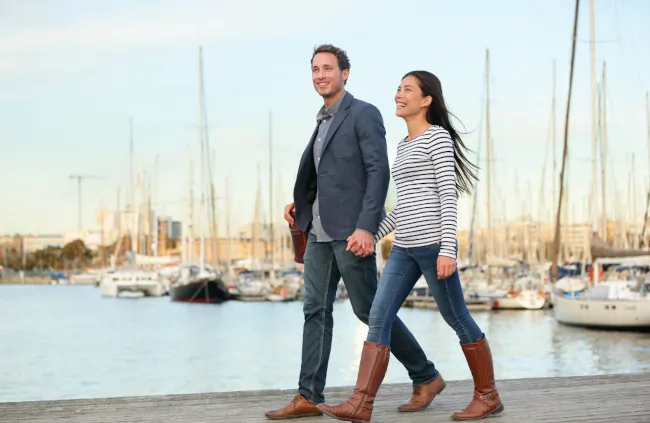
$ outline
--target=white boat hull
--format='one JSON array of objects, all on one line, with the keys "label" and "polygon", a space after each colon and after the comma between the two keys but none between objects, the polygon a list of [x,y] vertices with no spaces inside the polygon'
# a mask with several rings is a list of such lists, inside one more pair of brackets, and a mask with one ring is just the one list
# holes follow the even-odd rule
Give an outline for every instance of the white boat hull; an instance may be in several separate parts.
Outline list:
[{"label": "white boat hull", "polygon": [[545,293],[540,293],[536,291],[525,291],[517,295],[499,298],[493,300],[493,309],[505,309],[528,310],[538,310],[544,308],[547,302]]},{"label": "white boat hull", "polygon": [[101,275],[88,273],[84,273],[82,274],[78,274],[70,276],[69,283],[75,285],[92,285],[96,283],[100,279]]},{"label": "white boat hull", "polygon": [[153,281],[149,282],[140,281],[138,282],[122,282],[102,283],[100,286],[102,297],[118,298],[123,293],[137,293],[141,292],[144,296],[153,297],[159,297],[165,295],[165,288],[162,283]]},{"label": "white boat hull", "polygon": [[248,302],[262,302],[267,300],[267,298],[265,294],[256,295],[252,294],[239,294],[234,297],[234,299],[241,301]]},{"label": "white boat hull", "polygon": [[554,313],[557,321],[565,324],[589,327],[630,328],[650,328],[650,299],[633,299],[615,300],[570,298],[553,292],[554,302]]},{"label": "white boat hull", "polygon": [[273,294],[269,294],[265,297],[267,301],[276,302],[286,302],[293,301],[296,299],[295,295],[291,295]]},{"label": "white boat hull", "polygon": [[103,297],[115,298],[129,294],[136,294],[149,297],[159,297],[164,295],[168,292],[168,288],[162,279],[161,281],[155,272],[136,271],[123,271],[107,273],[103,277],[99,285],[100,291]]}]

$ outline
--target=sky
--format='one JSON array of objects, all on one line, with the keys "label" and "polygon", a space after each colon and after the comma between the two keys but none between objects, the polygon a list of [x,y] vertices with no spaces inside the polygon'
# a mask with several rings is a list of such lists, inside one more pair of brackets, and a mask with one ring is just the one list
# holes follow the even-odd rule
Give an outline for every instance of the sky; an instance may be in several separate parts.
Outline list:
[{"label": "sky", "polygon": [[[221,222],[226,208],[225,193],[228,180],[233,228],[251,221],[259,168],[262,179],[265,215],[269,214],[269,115],[272,111],[274,219],[281,219],[283,205],[290,201],[298,161],[311,135],[322,100],[313,89],[309,62],[314,46],[330,42],[346,50],[352,65],[347,90],[356,97],[375,104],[382,113],[387,132],[389,158],[392,164],[398,140],[406,134],[405,124],[394,114],[394,93],[401,77],[412,69],[427,69],[441,78],[447,104],[469,133],[463,139],[474,152],[478,146],[484,98],[486,48],[490,53],[491,130],[494,147],[493,215],[510,219],[524,212],[539,216],[541,191],[550,214],[552,174],[549,143],[554,59],[557,79],[557,161],[559,169],[568,87],[574,1],[525,2],[510,0],[445,2],[425,0],[386,1],[334,0],[313,3],[295,0],[183,1],[166,0],[93,2],[77,0],[0,0],[0,177],[3,182],[0,198],[0,233],[62,233],[77,228],[77,186],[70,174],[98,176],[83,182],[82,202],[84,227],[93,226],[98,207],[116,208],[119,187],[124,206],[129,178],[129,119],[134,118],[135,163],[152,177],[153,201],[161,214],[184,220],[187,210],[191,157],[195,183],[199,178],[199,114],[198,49],[202,46],[209,139],[214,152],[215,179]],[[647,137],[645,94],[650,88],[650,2],[643,0],[594,0],[597,78],[600,83],[603,61],[607,63],[606,93],[608,146],[606,165],[609,214],[629,212],[628,186],[633,152],[635,156],[636,215],[643,213],[650,160]],[[591,95],[589,43],[589,1],[581,1],[569,139],[569,197],[576,220],[588,218],[587,202],[591,181]],[[482,170],[478,191],[478,222],[485,222],[485,177]],[[471,218],[469,198],[460,203],[460,227],[466,227]],[[548,165],[543,190],[541,176],[546,156]],[[485,169],[485,145],[478,165]]]}]

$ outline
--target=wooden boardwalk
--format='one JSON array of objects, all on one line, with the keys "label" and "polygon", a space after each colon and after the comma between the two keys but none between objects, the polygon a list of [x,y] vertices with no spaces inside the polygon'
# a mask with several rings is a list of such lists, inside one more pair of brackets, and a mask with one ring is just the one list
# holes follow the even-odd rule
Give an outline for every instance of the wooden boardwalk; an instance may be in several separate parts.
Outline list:
[{"label": "wooden boardwalk", "polygon": [[[265,410],[283,405],[292,397],[293,391],[274,390],[182,395],[10,403],[0,403],[0,423],[27,422],[77,422],[81,423],[164,422],[271,422],[262,416]],[[506,410],[500,415],[485,420],[494,423],[509,422],[516,423],[539,422],[650,422],[650,374],[633,374],[627,375],[508,380],[497,382]],[[387,384],[380,388],[372,421],[388,423],[449,422],[451,413],[465,406],[472,393],[470,381],[449,381],[446,389],[426,411],[415,413],[398,413],[395,407],[410,396],[410,384]],[[333,388],[328,390],[328,402],[334,403],[345,399],[351,388]],[[334,422],[335,420],[323,416],[283,421],[290,422]]]}]

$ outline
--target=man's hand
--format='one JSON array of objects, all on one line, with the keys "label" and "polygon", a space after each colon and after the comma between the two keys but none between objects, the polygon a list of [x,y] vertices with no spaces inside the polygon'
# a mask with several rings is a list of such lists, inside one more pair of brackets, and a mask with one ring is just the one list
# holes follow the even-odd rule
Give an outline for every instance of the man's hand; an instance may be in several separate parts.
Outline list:
[{"label": "man's hand", "polygon": [[362,230],[356,229],[352,235],[347,238],[348,244],[346,251],[352,251],[356,255],[360,257],[366,257],[370,255],[374,250],[374,238],[373,234],[367,232]]},{"label": "man's hand", "polygon": [[437,268],[438,280],[442,280],[447,278],[453,274],[456,269],[456,260],[452,258],[444,256],[439,256],[437,262]]},{"label": "man's hand", "polygon": [[287,222],[291,225],[295,224],[294,214],[295,216],[295,207],[294,203],[290,203],[285,206],[284,213],[284,217]]}]

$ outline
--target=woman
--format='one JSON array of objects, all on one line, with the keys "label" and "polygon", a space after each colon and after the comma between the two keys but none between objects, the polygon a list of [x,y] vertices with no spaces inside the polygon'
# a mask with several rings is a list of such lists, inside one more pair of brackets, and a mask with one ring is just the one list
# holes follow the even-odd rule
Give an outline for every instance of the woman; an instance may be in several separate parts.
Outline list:
[{"label": "woman", "polygon": [[[399,142],[392,172],[397,189],[397,206],[381,223],[375,241],[379,240],[395,229],[393,247],[382,273],[369,318],[369,332],[363,347],[357,381],[354,392],[346,402],[335,406],[322,404],[317,407],[325,414],[338,419],[359,422],[370,421],[374,399],[387,369],[390,352],[391,327],[399,309],[419,278],[423,275],[444,319],[456,332],[473,377],[475,389],[473,399],[465,409],[452,415],[454,420],[474,420],[498,413],[504,409],[495,386],[492,358],[487,340],[467,310],[456,265],[457,194],[470,192],[475,178],[474,167],[463,154],[466,147],[451,124],[444,100],[440,80],[434,75],[425,71],[413,71],[404,76],[395,96],[396,112],[407,123],[408,135]],[[446,384],[439,373],[434,380],[425,385],[414,387],[413,397],[410,403],[400,407],[399,411],[416,411],[426,408]],[[349,247],[355,253],[360,252],[359,246],[354,244]]]}]

